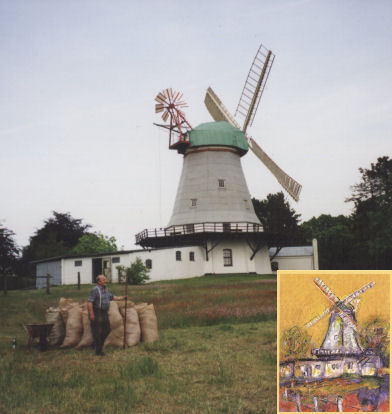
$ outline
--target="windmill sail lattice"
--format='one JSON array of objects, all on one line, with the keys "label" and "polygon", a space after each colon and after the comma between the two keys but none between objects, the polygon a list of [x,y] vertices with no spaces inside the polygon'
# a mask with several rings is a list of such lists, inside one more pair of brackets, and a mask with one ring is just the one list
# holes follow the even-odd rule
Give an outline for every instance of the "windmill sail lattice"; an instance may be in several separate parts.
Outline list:
[{"label": "windmill sail lattice", "polygon": [[275,56],[271,51],[267,49],[262,45],[260,45],[250,69],[234,116],[241,115],[245,118],[243,129],[245,133],[249,124],[251,127],[261,99]]}]

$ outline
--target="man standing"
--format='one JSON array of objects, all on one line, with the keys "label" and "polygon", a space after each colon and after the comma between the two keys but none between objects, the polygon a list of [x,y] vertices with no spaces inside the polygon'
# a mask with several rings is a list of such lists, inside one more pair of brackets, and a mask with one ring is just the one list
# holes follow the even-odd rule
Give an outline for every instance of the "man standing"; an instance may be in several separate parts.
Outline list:
[{"label": "man standing", "polygon": [[120,301],[126,299],[126,296],[121,297],[113,296],[107,287],[107,281],[104,275],[100,275],[96,277],[97,284],[90,292],[88,300],[88,308],[91,327],[94,340],[94,344],[96,355],[103,356],[104,354],[102,351],[103,345],[106,338],[110,332],[110,324],[108,316],[108,311],[111,300]]}]

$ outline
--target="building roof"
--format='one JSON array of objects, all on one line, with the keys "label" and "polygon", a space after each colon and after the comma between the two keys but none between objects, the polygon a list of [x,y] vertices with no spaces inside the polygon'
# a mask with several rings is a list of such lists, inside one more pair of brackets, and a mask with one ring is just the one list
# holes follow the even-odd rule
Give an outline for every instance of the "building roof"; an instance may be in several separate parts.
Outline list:
[{"label": "building roof", "polygon": [[211,146],[227,146],[236,148],[243,154],[248,151],[248,144],[246,139],[244,133],[227,122],[225,121],[221,121],[215,122],[204,123],[192,129],[189,133],[190,147]]},{"label": "building roof", "polygon": [[[291,246],[289,247],[284,247],[280,250],[276,256],[276,257],[280,257],[295,256],[293,257],[302,256],[308,256],[313,255],[313,247],[311,246]],[[269,249],[269,255],[272,256],[274,255],[276,251],[276,247],[273,247]]]},{"label": "building roof", "polygon": [[144,251],[146,249],[138,249],[134,250],[127,250],[110,252],[98,253],[90,254],[68,255],[58,256],[46,258],[38,260],[31,261],[31,263],[35,264],[40,263],[56,261],[63,259],[82,258],[95,257],[112,256],[116,256],[140,251]]}]

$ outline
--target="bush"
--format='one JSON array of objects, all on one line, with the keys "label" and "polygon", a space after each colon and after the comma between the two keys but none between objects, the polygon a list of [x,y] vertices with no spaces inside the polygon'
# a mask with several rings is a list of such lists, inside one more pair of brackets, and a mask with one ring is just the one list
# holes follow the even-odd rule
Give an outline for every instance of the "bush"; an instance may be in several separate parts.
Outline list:
[{"label": "bush", "polygon": [[135,261],[131,263],[130,267],[120,266],[115,267],[119,272],[119,282],[124,282],[125,276],[126,275],[129,284],[138,285],[143,284],[150,279],[149,274],[149,270],[142,261],[140,257],[137,257]]}]

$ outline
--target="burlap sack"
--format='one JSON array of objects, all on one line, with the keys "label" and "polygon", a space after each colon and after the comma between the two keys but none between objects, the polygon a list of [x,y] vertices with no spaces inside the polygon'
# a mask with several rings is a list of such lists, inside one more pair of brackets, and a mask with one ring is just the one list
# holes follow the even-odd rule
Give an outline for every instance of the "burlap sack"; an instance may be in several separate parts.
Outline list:
[{"label": "burlap sack", "polygon": [[77,304],[78,303],[73,300],[74,299],[60,298],[59,302],[59,306],[60,312],[64,322],[65,325],[67,322],[68,313],[69,309]]},{"label": "burlap sack", "polygon": [[[135,306],[128,303],[127,305],[126,320],[126,344],[128,347],[136,345],[140,342],[141,333],[138,314]],[[123,318],[125,324],[125,303],[120,303],[119,308],[120,312]]]},{"label": "burlap sack", "polygon": [[123,319],[119,311],[117,303],[111,300],[110,305],[108,312],[108,315],[110,323],[111,330],[109,336],[105,339],[104,347],[111,346],[122,347],[124,342],[124,326]]},{"label": "burlap sack", "polygon": [[138,311],[139,320],[140,324],[141,332],[141,340],[144,342],[150,343],[154,342],[159,339],[158,330],[158,325],[156,316],[153,303],[149,305],[145,306]]},{"label": "burlap sack", "polygon": [[59,307],[49,307],[46,311],[45,317],[46,323],[53,324],[52,329],[48,337],[48,341],[49,345],[54,346],[60,344],[63,340],[65,336],[65,325],[61,316]]},{"label": "burlap sack", "polygon": [[83,332],[82,337],[76,348],[79,349],[83,347],[87,347],[92,345],[94,340],[93,338],[89,316],[87,305],[88,304],[86,304],[82,306],[82,316]]},{"label": "burlap sack", "polygon": [[71,347],[75,346],[80,342],[82,335],[83,328],[82,317],[82,306],[76,303],[68,309],[68,315],[66,325],[66,335],[64,340],[61,346],[62,348],[67,347]]},{"label": "burlap sack", "polygon": [[141,310],[142,309],[147,306],[149,305],[146,303],[138,303],[140,304],[135,304],[135,309],[137,310],[138,314]]}]

